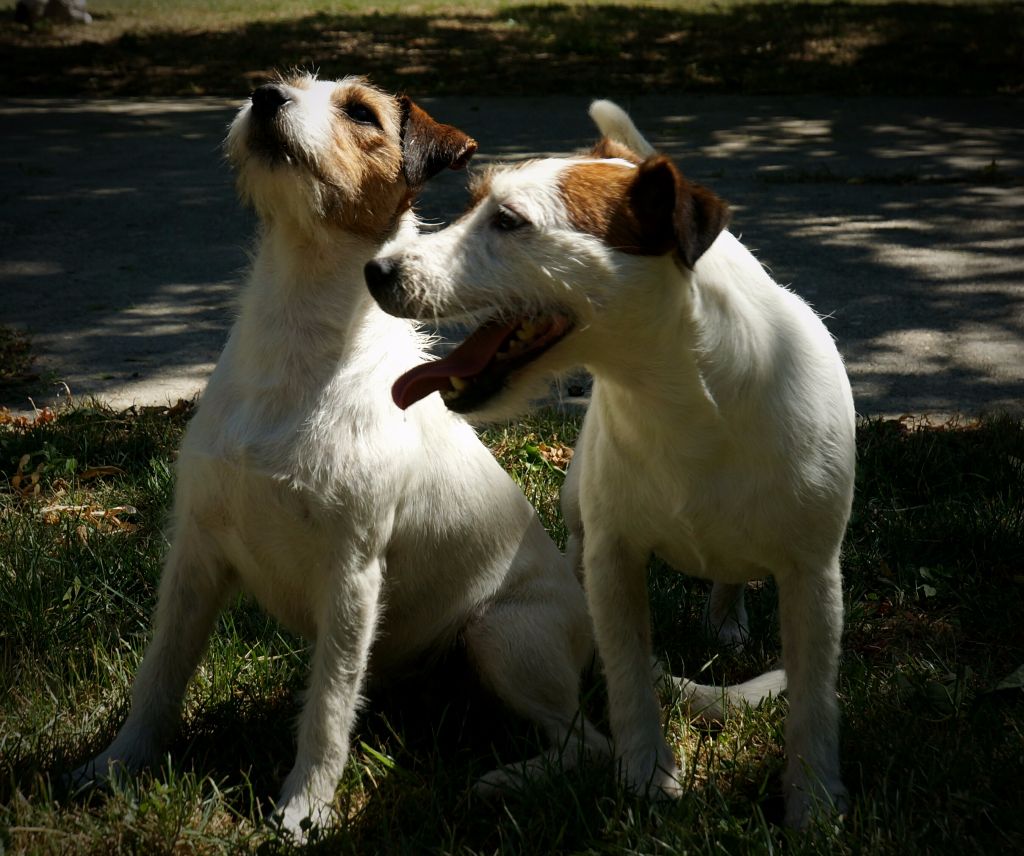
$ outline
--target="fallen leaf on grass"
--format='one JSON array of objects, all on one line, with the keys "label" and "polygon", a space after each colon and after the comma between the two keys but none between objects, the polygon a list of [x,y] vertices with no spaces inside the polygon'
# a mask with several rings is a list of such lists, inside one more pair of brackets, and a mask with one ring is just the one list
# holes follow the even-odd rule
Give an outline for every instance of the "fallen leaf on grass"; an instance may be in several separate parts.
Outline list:
[{"label": "fallen leaf on grass", "polygon": [[567,468],[573,457],[574,449],[557,441],[550,445],[543,443],[538,444],[538,451],[544,459],[554,466],[563,470]]},{"label": "fallen leaf on grass", "polygon": [[573,449],[555,440],[552,444],[526,442],[520,448],[520,454],[524,459],[532,464],[540,464],[564,474],[573,456]]},{"label": "fallen leaf on grass", "polygon": [[127,409],[124,413],[130,413],[136,415],[163,415],[172,417],[190,412],[196,405],[196,399],[187,399],[179,398],[175,404],[170,406],[164,405],[152,405],[142,406],[134,405]]},{"label": "fallen leaf on grass", "polygon": [[12,490],[23,498],[27,498],[31,496],[36,496],[40,493],[41,487],[39,483],[42,472],[45,466],[45,462],[40,462],[34,470],[30,472],[25,471],[31,462],[31,454],[24,454],[20,459],[15,473],[10,482]]},{"label": "fallen leaf on grass", "polygon": [[17,429],[26,429],[36,426],[43,425],[52,421],[56,418],[56,413],[48,407],[37,409],[31,418],[23,415],[14,416],[9,409],[5,407],[0,407],[0,425],[7,425]]},{"label": "fallen leaf on grass", "polygon": [[[83,518],[92,524],[96,530],[103,532],[121,532],[132,531],[137,525],[121,518],[138,515],[137,509],[132,506],[120,506],[105,508],[93,505],[77,505],[56,504],[43,507],[38,513],[42,522],[53,525],[57,524],[66,517]],[[75,528],[79,538],[84,540],[88,532],[83,523]]]},{"label": "fallen leaf on grass", "polygon": [[107,476],[120,475],[124,475],[124,470],[115,466],[110,465],[93,467],[84,470],[79,476],[79,480],[84,481]]}]

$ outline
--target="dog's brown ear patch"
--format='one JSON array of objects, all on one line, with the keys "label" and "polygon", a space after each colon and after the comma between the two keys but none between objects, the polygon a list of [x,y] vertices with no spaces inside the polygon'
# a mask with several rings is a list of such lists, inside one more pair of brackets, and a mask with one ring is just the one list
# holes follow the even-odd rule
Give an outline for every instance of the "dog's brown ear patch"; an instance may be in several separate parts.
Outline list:
[{"label": "dog's brown ear patch", "polygon": [[643,255],[662,255],[676,251],[682,262],[691,268],[724,228],[728,220],[728,206],[710,191],[685,179],[667,157],[655,155],[649,158],[635,168],[615,163],[583,162],[569,166],[560,176],[559,191],[573,229],[596,236],[610,247],[625,253]]},{"label": "dog's brown ear patch", "polygon": [[570,223],[575,230],[595,236],[611,247],[626,252],[639,253],[639,231],[625,204],[626,196],[634,170],[621,164],[609,164],[597,162],[584,162],[570,166],[562,172],[559,181],[559,191]]},{"label": "dog's brown ear patch", "polygon": [[683,263],[691,269],[727,225],[729,217],[728,205],[708,189],[687,180],[667,157],[655,154],[637,167],[635,179],[629,189],[629,206],[651,247],[666,247],[662,252],[675,249]]},{"label": "dog's brown ear patch", "polygon": [[399,99],[402,118],[401,132],[404,175],[409,186],[418,187],[445,168],[458,169],[464,168],[478,147],[476,141],[455,127],[437,122],[425,111],[405,95]]}]

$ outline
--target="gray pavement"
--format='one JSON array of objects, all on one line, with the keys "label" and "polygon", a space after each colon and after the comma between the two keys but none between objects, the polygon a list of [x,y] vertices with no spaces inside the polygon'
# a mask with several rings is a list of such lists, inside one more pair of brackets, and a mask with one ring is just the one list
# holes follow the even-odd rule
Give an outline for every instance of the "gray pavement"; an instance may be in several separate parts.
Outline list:
[{"label": "gray pavement", "polygon": [[[859,413],[868,415],[976,413],[991,410],[1024,411],[1024,111],[1019,100],[774,98],[773,97],[644,97],[622,102],[658,147],[678,158],[686,174],[716,190],[734,206],[733,229],[772,271],[824,314],[849,367]],[[76,399],[94,395],[116,407],[164,403],[199,392],[227,335],[254,231],[254,218],[237,204],[219,145],[237,102],[201,98],[151,101],[0,100],[0,324],[30,331],[42,380],[31,393],[37,406],[58,401],[66,385]],[[438,118],[464,128],[481,142],[476,164],[575,151],[594,139],[583,98],[423,98],[422,103]],[[420,207],[427,217],[447,221],[464,204],[463,175],[449,174],[432,184]],[[21,412],[31,407],[25,391],[0,390],[0,404]]]}]

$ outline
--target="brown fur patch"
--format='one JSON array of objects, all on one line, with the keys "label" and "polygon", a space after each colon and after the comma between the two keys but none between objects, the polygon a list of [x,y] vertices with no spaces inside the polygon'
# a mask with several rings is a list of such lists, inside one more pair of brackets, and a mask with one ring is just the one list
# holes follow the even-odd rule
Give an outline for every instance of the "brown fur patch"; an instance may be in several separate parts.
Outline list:
[{"label": "brown fur patch", "polygon": [[[344,81],[332,94],[332,103],[338,108],[331,119],[333,128],[332,145],[320,163],[325,195],[325,212],[334,224],[348,231],[374,239],[382,239],[393,227],[398,217],[410,207],[411,193],[402,176],[402,160],[400,112],[397,100],[372,86],[356,81]],[[362,104],[373,112],[382,127],[356,122],[342,109],[355,103]]]},{"label": "brown fur patch", "polygon": [[609,247],[629,254],[658,255],[675,252],[683,263],[691,268],[724,228],[728,220],[728,206],[710,191],[685,179],[668,158],[654,155],[635,168],[611,163],[578,163],[567,168],[560,177],[559,189],[568,217],[574,228],[599,238]]},{"label": "brown fur patch", "polygon": [[398,101],[402,114],[402,133],[403,169],[408,185],[418,188],[430,178],[445,169],[463,169],[477,149],[477,142],[459,129],[436,121],[407,96],[401,96]]},{"label": "brown fur patch", "polygon": [[624,145],[603,136],[595,145],[589,154],[595,158],[607,159],[616,158],[624,160],[634,164],[639,165],[643,160],[636,152]]},{"label": "brown fur patch", "polygon": [[577,230],[597,237],[610,247],[629,253],[644,253],[644,238],[641,227],[629,205],[628,192],[637,170],[620,164],[598,163],[580,163],[568,167],[560,177],[559,190],[571,224]]},{"label": "brown fur patch", "polygon": [[489,195],[492,182],[492,168],[487,168],[482,173],[474,174],[470,180],[468,188],[470,195],[470,202],[467,210],[471,210],[474,208]]}]

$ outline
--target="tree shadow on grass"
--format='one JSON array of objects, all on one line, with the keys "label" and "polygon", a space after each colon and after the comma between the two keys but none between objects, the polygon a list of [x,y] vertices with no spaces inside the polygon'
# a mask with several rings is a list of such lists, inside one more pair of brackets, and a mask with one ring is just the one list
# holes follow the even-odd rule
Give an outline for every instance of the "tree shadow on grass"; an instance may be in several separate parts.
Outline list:
[{"label": "tree shadow on grass", "polygon": [[724,93],[937,94],[1010,94],[1024,91],[1024,10],[1019,5],[994,2],[961,6],[946,3],[830,4],[779,2],[700,10],[616,5],[528,5],[500,8],[493,13],[381,14],[318,14],[295,20],[250,23],[232,30],[127,32],[113,24],[105,41],[71,30],[27,34],[10,21],[0,26],[0,94],[117,96],[223,94],[237,95],[278,68],[318,68],[324,77],[369,73],[383,87],[437,95],[460,94]]}]

